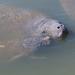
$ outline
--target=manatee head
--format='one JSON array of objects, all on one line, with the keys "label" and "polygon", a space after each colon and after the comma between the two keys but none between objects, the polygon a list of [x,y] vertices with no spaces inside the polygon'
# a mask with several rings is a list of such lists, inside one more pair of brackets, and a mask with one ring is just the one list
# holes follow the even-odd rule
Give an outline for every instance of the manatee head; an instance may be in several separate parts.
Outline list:
[{"label": "manatee head", "polygon": [[42,31],[50,37],[50,38],[55,39],[62,37],[64,36],[62,35],[67,35],[68,31],[66,27],[62,24],[55,20],[48,20],[44,25],[44,31]]}]

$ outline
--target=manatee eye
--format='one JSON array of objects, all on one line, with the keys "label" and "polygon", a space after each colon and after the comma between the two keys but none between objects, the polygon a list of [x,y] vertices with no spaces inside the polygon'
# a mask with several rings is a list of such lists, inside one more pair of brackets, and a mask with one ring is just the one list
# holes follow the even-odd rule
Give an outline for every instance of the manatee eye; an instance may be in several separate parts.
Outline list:
[{"label": "manatee eye", "polygon": [[45,31],[41,32],[44,34],[47,32]]},{"label": "manatee eye", "polygon": [[47,36],[48,35],[47,31],[42,31],[42,36]]},{"label": "manatee eye", "polygon": [[59,29],[61,27],[58,26],[57,28]]}]

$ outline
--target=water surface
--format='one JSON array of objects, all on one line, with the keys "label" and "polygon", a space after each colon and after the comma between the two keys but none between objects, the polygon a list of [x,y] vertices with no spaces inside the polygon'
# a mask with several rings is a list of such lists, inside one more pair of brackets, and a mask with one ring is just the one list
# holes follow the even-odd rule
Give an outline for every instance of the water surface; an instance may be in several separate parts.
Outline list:
[{"label": "water surface", "polygon": [[[1,63],[0,66],[0,75],[31,75],[29,74],[34,75],[50,75],[48,74],[53,75],[74,75],[75,73],[75,45],[75,20],[74,22],[75,18],[73,16],[74,12],[71,17],[71,13],[73,12],[69,12],[71,11],[69,8],[63,7],[63,4],[65,0],[37,0],[39,1],[33,0],[0,0],[0,3],[3,4],[8,4],[14,6],[20,7],[22,8],[36,10],[41,12],[44,13],[52,18],[59,20],[61,22],[69,29],[70,33],[66,39],[62,41],[56,41],[51,43],[51,45],[43,47],[41,47],[31,56],[33,57],[22,57],[16,60],[11,62]],[[16,39],[16,38],[20,37],[21,34],[19,33],[17,37],[16,34],[16,33],[12,35],[12,34],[4,33],[7,35],[0,36],[0,40],[7,40],[12,38]],[[67,11],[66,13],[67,8],[70,11]],[[4,34],[0,32],[1,33],[0,35]],[[75,6],[74,3],[73,6]],[[11,37],[8,36],[10,36],[11,34]]]}]

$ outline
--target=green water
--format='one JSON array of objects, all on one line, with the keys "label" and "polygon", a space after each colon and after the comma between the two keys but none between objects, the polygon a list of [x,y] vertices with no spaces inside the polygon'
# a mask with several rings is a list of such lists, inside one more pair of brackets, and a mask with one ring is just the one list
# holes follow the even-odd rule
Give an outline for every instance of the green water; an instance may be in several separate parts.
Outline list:
[{"label": "green water", "polygon": [[0,3],[3,4],[7,4],[15,6],[20,7],[27,9],[31,9],[39,11],[46,14],[51,17],[56,19],[60,21],[69,29],[70,33],[66,39],[64,41],[52,42],[53,43],[49,46],[39,48],[39,50],[35,52],[32,56],[34,58],[29,57],[25,58],[27,57],[22,57],[17,60],[11,62],[1,63],[0,66],[0,75],[74,75],[75,73],[75,24],[74,26],[75,22],[74,19],[75,21],[75,19],[70,16],[72,15],[67,14],[67,13],[62,6],[62,2],[61,4],[59,0],[0,0]]}]

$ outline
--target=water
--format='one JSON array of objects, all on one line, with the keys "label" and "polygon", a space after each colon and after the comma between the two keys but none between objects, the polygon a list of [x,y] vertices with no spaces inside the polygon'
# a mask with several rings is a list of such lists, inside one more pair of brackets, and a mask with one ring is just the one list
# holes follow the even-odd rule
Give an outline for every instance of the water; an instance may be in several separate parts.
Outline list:
[{"label": "water", "polygon": [[[10,62],[5,62],[0,64],[0,75],[31,75],[29,74],[34,75],[74,75],[75,73],[75,46],[74,47],[75,41],[75,24],[74,26],[75,22],[74,13],[72,14],[72,9],[71,10],[67,7],[65,6],[63,7],[64,4],[67,5],[69,4],[64,3],[63,0],[40,0],[36,1],[38,0],[0,0],[0,3],[3,4],[8,4],[14,6],[21,7],[27,9],[31,9],[39,11],[45,13],[47,15],[60,21],[69,29],[70,33],[66,39],[62,41],[51,42],[53,43],[51,45],[39,48],[39,50],[35,52],[32,56],[26,57],[24,57],[24,56],[14,61]],[[6,32],[7,33],[3,33],[7,35],[3,35],[4,37],[4,38],[0,36],[0,40],[5,40],[5,41],[9,39],[14,39],[12,38],[16,39],[21,36],[20,32],[17,37],[16,34],[18,33],[13,34],[13,35],[12,37],[11,33]],[[0,32],[1,33],[0,35],[4,34]],[[64,0],[64,1],[68,1],[66,0]],[[69,7],[71,7],[72,5]],[[74,4],[73,6],[75,6]],[[73,11],[74,12],[74,8]]]}]

